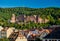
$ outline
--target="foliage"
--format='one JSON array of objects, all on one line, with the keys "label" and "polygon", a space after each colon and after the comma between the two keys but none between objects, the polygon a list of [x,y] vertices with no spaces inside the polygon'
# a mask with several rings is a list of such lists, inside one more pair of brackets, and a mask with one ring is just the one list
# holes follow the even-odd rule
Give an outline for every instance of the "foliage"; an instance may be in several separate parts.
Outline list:
[{"label": "foliage", "polygon": [[8,41],[10,40],[6,38],[2,38],[1,40],[0,38],[0,41]]},{"label": "foliage", "polygon": [[[12,26],[18,29],[23,29],[23,26],[25,30],[26,28],[29,29],[33,27],[42,27],[56,24],[59,25],[60,25],[60,19],[59,21],[60,15],[60,8],[50,8],[52,7],[46,8],[33,8],[21,7],[18,7],[14,8],[0,8],[0,25],[5,26]],[[44,23],[44,25],[42,22],[42,24],[30,22],[26,24],[27,23],[21,24],[15,24],[9,23],[9,21],[11,18],[11,16],[13,13],[17,15],[15,16],[21,15],[19,14],[32,15],[38,15],[42,18],[45,19],[45,18],[49,19],[49,22],[48,23]],[[29,26],[29,27],[28,28],[28,26]]]}]

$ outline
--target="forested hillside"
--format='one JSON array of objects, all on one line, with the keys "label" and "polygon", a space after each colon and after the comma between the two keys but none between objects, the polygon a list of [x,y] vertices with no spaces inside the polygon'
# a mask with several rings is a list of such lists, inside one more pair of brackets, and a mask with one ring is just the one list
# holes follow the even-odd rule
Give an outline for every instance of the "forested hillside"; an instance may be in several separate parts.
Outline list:
[{"label": "forested hillside", "polygon": [[[22,7],[19,7],[15,8],[0,8],[0,14],[1,12],[4,16],[4,13],[12,14],[13,13],[17,14],[21,14],[32,15],[36,15],[34,14],[39,15],[42,17],[44,17],[51,16],[55,18],[55,19],[59,18],[60,14],[59,15],[60,11],[60,8],[52,8],[54,7],[46,8],[30,8]],[[8,14],[6,14],[6,15],[7,15]]]},{"label": "forested hillside", "polygon": [[3,23],[7,23],[8,20],[10,20],[11,16],[13,13],[16,14],[17,17],[19,14],[32,15],[38,15],[42,18],[45,19],[45,18],[49,19],[49,20],[48,24],[52,25],[56,24],[60,24],[60,8],[48,7],[50,8],[33,8],[21,7],[18,7],[14,8],[0,8],[0,24]]}]

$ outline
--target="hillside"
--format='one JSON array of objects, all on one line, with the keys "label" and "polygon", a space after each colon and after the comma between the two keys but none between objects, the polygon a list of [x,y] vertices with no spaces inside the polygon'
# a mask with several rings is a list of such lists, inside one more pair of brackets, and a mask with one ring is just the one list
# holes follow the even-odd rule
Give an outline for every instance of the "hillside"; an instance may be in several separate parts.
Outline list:
[{"label": "hillside", "polygon": [[[53,7],[45,8],[33,8],[21,7],[16,7],[14,8],[0,8],[0,16],[5,16],[8,17],[9,15],[13,14],[13,13],[17,15],[21,14],[30,15],[36,15],[34,14],[39,15],[41,15],[39,16],[46,18],[44,17],[51,16],[55,19],[59,18],[60,16],[59,12],[60,14],[60,8],[51,8]],[[6,14],[5,15],[5,13],[6,13]],[[7,16],[7,15],[8,15],[8,16]]]},{"label": "hillside", "polygon": [[60,8],[55,8],[57,7],[53,8],[55,7],[42,8],[33,8],[21,7],[17,7],[13,8],[0,8],[0,25],[2,22],[5,23],[9,20],[10,20],[11,16],[13,13],[17,15],[15,16],[21,15],[19,14],[32,15],[38,15],[42,18],[45,19],[45,18],[49,19],[49,23],[47,23],[52,25],[56,24],[60,24],[60,19],[59,21],[60,17]]}]

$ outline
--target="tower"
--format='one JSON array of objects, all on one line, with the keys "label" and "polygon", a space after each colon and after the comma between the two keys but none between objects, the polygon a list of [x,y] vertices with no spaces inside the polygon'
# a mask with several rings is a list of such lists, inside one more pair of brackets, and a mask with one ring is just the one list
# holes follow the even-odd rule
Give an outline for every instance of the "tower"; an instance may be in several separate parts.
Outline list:
[{"label": "tower", "polygon": [[36,23],[38,23],[38,15],[36,15]]},{"label": "tower", "polygon": [[12,14],[12,17],[10,22],[13,23],[17,22],[16,21],[16,19],[15,14]]}]

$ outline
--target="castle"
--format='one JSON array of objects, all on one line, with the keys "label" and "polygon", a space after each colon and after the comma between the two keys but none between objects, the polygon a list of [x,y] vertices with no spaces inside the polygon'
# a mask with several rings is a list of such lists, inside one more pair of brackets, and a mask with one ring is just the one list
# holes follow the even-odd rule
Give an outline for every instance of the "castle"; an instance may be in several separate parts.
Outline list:
[{"label": "castle", "polygon": [[33,15],[29,16],[23,15],[15,16],[15,14],[12,14],[11,21],[9,22],[13,23],[24,22],[29,22],[40,23],[45,23],[49,21],[50,20],[46,19],[45,20],[40,17],[37,15]]}]

